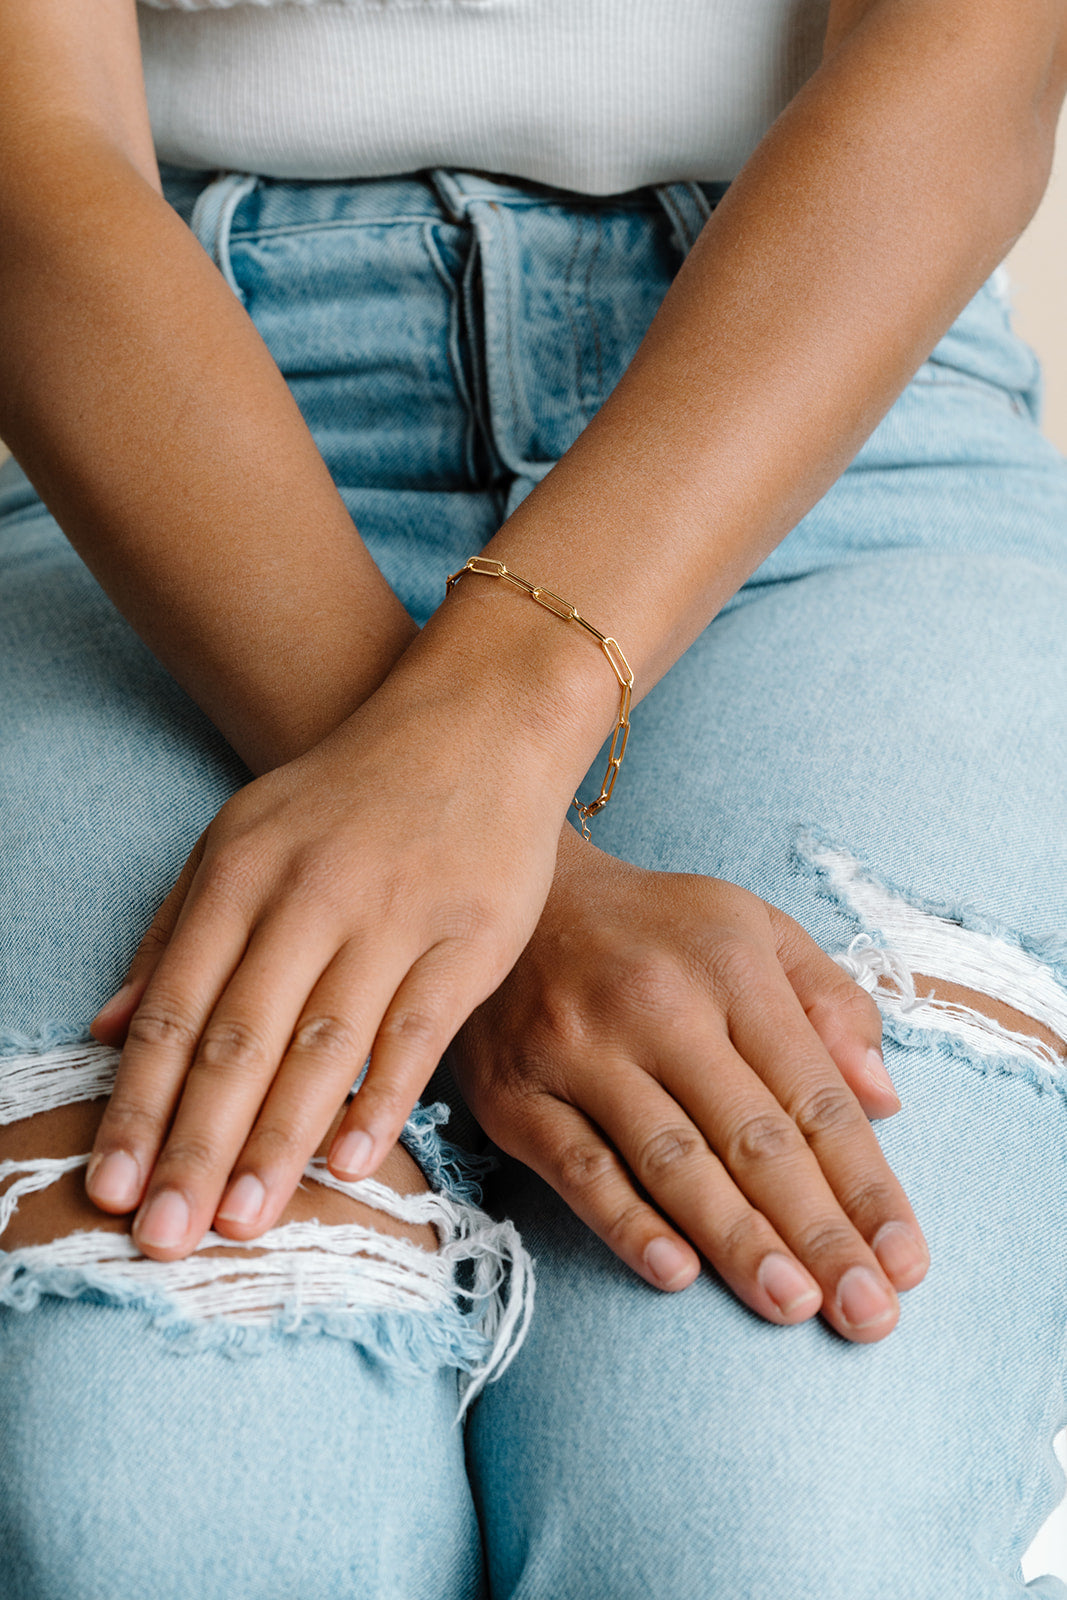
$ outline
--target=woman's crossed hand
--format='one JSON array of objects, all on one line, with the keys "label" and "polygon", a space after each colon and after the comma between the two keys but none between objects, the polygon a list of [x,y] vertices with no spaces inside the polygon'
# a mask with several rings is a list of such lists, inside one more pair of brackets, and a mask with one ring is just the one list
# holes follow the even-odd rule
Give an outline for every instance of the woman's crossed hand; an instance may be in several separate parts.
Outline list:
[{"label": "woman's crossed hand", "polygon": [[929,1257],[917,1221],[866,1120],[900,1110],[880,1058],[880,1016],[872,1000],[835,965],[794,920],[741,888],[711,878],[641,871],[565,835],[557,877],[534,938],[505,982],[465,1025],[452,1055],[453,1068],[474,1114],[497,1144],[536,1170],[619,1257],[656,1287],[680,1290],[693,1281],[704,1256],[741,1300],[769,1321],[796,1324],[820,1311],[844,1338],[869,1343],[889,1334],[899,1315],[896,1291],[911,1288],[925,1275]]},{"label": "woman's crossed hand", "polygon": [[410,1111],[459,1025],[501,982],[532,933],[551,882],[566,803],[566,780],[537,779],[552,761],[534,761],[527,741],[507,768],[508,739],[487,733],[485,705],[464,709],[463,696],[447,680],[414,696],[397,679],[396,673],[347,723],[305,755],[252,782],[226,804],[201,839],[133,961],[124,986],[93,1022],[96,1038],[124,1046],[116,1083],[98,1134],[87,1180],[89,1197],[107,1212],[137,1211],[132,1234],[142,1252],[162,1260],[186,1255],[212,1225],[230,1238],[253,1239],[276,1221],[369,1055],[370,1068],[333,1141],[329,1159],[334,1173],[350,1180],[373,1173],[396,1140]]}]

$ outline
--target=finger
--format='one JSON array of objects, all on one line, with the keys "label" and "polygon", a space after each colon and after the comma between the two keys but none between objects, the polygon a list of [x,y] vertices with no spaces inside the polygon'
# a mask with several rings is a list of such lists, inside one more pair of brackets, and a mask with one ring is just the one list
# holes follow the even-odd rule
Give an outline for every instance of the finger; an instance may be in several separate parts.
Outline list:
[{"label": "finger", "polygon": [[539,1095],[528,1107],[519,1138],[511,1128],[502,1147],[536,1171],[620,1259],[654,1288],[676,1292],[689,1286],[700,1272],[700,1258],[692,1246],[638,1191],[624,1162],[582,1110],[547,1095]]},{"label": "finger", "polygon": [[682,1107],[643,1070],[623,1067],[613,1072],[591,1074],[582,1087],[582,1108],[613,1142],[626,1166],[626,1187],[604,1183],[603,1140],[591,1170],[580,1164],[587,1146],[572,1141],[559,1175],[569,1190],[568,1203],[582,1205],[589,1223],[617,1253],[642,1272],[639,1254],[654,1217],[661,1234],[664,1226],[657,1213],[637,1199],[635,1181],[698,1248],[738,1298],[764,1319],[787,1325],[807,1320],[819,1310],[823,1297],[819,1284],[792,1252],[767,1217],[749,1202]]},{"label": "finger", "polygon": [[329,1153],[329,1167],[339,1177],[353,1181],[374,1171],[400,1135],[408,1115],[455,1034],[477,1006],[494,990],[503,976],[468,943],[443,939],[417,961],[400,984],[377,1028],[366,1078],[348,1110]]},{"label": "finger", "polygon": [[717,1049],[708,1050],[702,1072],[694,1069],[693,1060],[660,1071],[661,1082],[691,1116],[746,1201],[771,1225],[821,1289],[823,1313],[842,1336],[860,1343],[882,1338],[894,1327],[899,1311],[895,1290],[860,1231],[851,1222],[795,1122],[727,1043],[721,1040]]},{"label": "finger", "polygon": [[[898,1289],[912,1288],[924,1275],[930,1259],[914,1213],[886,1160],[863,1110],[820,1043],[780,969],[766,970],[759,1004],[734,1005],[728,1016],[734,1051],[724,1052],[716,1061],[717,1079],[726,1073],[734,1083],[733,1106],[722,1123],[724,1095],[707,1096],[706,1079],[685,1075],[685,1104],[705,1131],[718,1120],[712,1141],[746,1194],[765,1211],[822,1285],[830,1317],[850,1262],[869,1271],[868,1249],[857,1253],[853,1245],[857,1234],[880,1263],[872,1284],[861,1278],[854,1279],[857,1316],[865,1282],[873,1318],[876,1284],[883,1274]],[[759,1109],[743,1074],[746,1063],[772,1095],[771,1108]],[[793,1221],[780,1211],[787,1196]],[[797,1194],[804,1194],[803,1210],[796,1212]],[[845,1308],[841,1315],[852,1321],[853,1312]]]},{"label": "finger", "polygon": [[132,1016],[112,1093],[96,1138],[85,1181],[90,1198],[105,1211],[124,1214],[138,1205],[165,1137],[205,1023],[245,951],[248,937],[248,920],[236,905],[198,894],[193,883],[168,944]]},{"label": "finger", "polygon": [[793,919],[771,907],[779,961],[810,1023],[868,1116],[876,1119],[891,1116],[901,1109],[901,1102],[883,1061],[881,1016],[875,1001],[839,967]]},{"label": "finger", "polygon": [[183,866],[180,876],[161,906],[133,956],[120,987],[104,1004],[91,1022],[89,1031],[98,1042],[119,1048],[125,1040],[132,1015],[143,995],[149,981],[169,943],[192,882],[203,856],[205,835],[203,833]]},{"label": "finger", "polygon": [[[235,1163],[264,1104],[291,1038],[294,1024],[331,955],[334,941],[296,915],[271,917],[256,928],[228,980],[203,1022],[171,1125],[157,1157],[132,1233],[141,1251],[158,1259],[173,1259],[193,1249],[210,1226]],[[296,1187],[297,1174],[282,1206]]]},{"label": "finger", "polygon": [[306,996],[278,1071],[247,1139],[236,1158],[215,1220],[219,1231],[232,1238],[250,1238],[270,1227],[289,1201],[308,1163],[357,1079],[366,1059],[382,1016],[410,967],[410,952],[399,946],[386,958],[377,940],[374,949],[355,941],[343,947]]}]

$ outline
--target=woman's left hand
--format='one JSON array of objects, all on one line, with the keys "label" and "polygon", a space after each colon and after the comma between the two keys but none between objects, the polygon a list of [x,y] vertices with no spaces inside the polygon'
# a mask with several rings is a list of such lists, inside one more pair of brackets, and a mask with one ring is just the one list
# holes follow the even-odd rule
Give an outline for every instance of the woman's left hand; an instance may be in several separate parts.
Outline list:
[{"label": "woman's left hand", "polygon": [[476,1117],[498,1145],[536,1170],[623,1261],[659,1289],[683,1289],[697,1276],[702,1255],[752,1310],[774,1323],[797,1323],[821,1311],[838,1332],[856,1343],[888,1335],[898,1318],[896,1291],[915,1286],[929,1260],[916,1219],[867,1119],[901,1109],[880,1057],[881,1022],[875,1003],[786,914],[739,887],[706,877],[643,871],[605,855],[567,831],[561,844],[557,876],[536,933],[503,985],[465,1025],[451,1054],[456,1077]]}]

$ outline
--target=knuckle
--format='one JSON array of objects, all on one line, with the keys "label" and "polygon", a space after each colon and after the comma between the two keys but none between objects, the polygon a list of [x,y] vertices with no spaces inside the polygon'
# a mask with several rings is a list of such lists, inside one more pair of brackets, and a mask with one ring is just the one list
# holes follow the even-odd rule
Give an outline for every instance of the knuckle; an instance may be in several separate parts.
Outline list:
[{"label": "knuckle", "polygon": [[499,927],[500,909],[486,897],[473,894],[458,903],[449,904],[441,908],[437,930],[438,938],[443,942],[456,945],[462,951],[497,943],[505,936],[505,930]]},{"label": "knuckle", "polygon": [[602,1223],[602,1236],[609,1247],[617,1254],[627,1253],[627,1246],[634,1244],[641,1234],[647,1234],[649,1208],[636,1198]]},{"label": "knuckle", "polygon": [[319,908],[329,906],[336,908],[339,903],[339,888],[336,861],[317,849],[304,849],[288,862],[285,871],[285,890],[296,900],[312,904]]},{"label": "knuckle", "polygon": [[209,1141],[196,1135],[184,1133],[168,1142],[156,1166],[157,1187],[163,1187],[168,1177],[173,1174],[196,1178],[212,1173],[218,1164],[218,1152]]},{"label": "knuckle", "polygon": [[430,1013],[422,1010],[402,1008],[388,1014],[383,1020],[379,1028],[379,1040],[385,1040],[406,1050],[419,1050],[424,1047],[437,1046],[441,1041],[441,1028],[439,1019]]},{"label": "knuckle", "polygon": [[267,1053],[265,1043],[259,1034],[247,1024],[237,1019],[228,1019],[210,1023],[203,1034],[197,1055],[197,1067],[211,1072],[258,1069],[265,1064]]},{"label": "knuckle", "polygon": [[843,1217],[838,1219],[819,1217],[798,1229],[796,1237],[789,1242],[800,1260],[808,1264],[813,1264],[821,1261],[838,1262],[850,1256],[855,1257],[857,1253],[857,1237]]},{"label": "knuckle", "polygon": [[734,1262],[749,1262],[754,1268],[769,1248],[780,1248],[771,1227],[762,1214],[750,1207],[739,1208],[725,1223],[719,1225],[719,1252],[722,1259]]},{"label": "knuckle", "polygon": [[359,1043],[355,1029],[349,1022],[333,1014],[315,1014],[302,1019],[294,1032],[292,1044],[295,1049],[327,1059],[345,1059],[359,1055]]},{"label": "knuckle", "polygon": [[195,1045],[198,1035],[197,1029],[178,1009],[158,1002],[140,1006],[131,1019],[126,1042],[149,1048],[159,1048],[189,1051]]},{"label": "knuckle", "polygon": [[669,1125],[657,1130],[643,1144],[636,1158],[636,1171],[641,1184],[650,1189],[654,1189],[692,1165],[707,1149],[705,1142],[695,1130],[681,1125]]},{"label": "knuckle", "polygon": [[100,1143],[132,1151],[147,1145],[154,1145],[158,1140],[166,1121],[158,1111],[135,1100],[120,1098],[116,1095],[109,1104],[100,1129]]},{"label": "knuckle", "polygon": [[850,1217],[864,1220],[865,1225],[875,1228],[883,1221],[896,1220],[900,1213],[899,1196],[891,1184],[875,1178],[868,1178],[859,1182],[851,1189],[843,1203]]},{"label": "knuckle", "polygon": [[711,964],[714,977],[719,985],[730,995],[748,995],[765,980],[766,956],[753,941],[737,937],[732,937],[722,941],[715,950]]},{"label": "knuckle", "polygon": [[247,846],[227,843],[205,858],[202,869],[205,893],[211,903],[230,909],[241,909],[249,904],[254,894],[256,882],[262,870],[262,864]]},{"label": "knuckle", "polygon": [[745,1118],[733,1131],[728,1141],[728,1164],[733,1168],[749,1168],[756,1165],[779,1162],[795,1156],[802,1141],[797,1127],[784,1113],[760,1112]]},{"label": "knuckle", "polygon": [[684,976],[674,959],[664,953],[648,951],[630,958],[614,976],[616,991],[625,1001],[630,1010],[647,1016],[658,1016],[675,1008],[685,984]]},{"label": "knuckle", "polygon": [[271,1121],[258,1125],[246,1151],[246,1160],[251,1168],[272,1168],[289,1165],[295,1156],[300,1155],[300,1140],[294,1126]]},{"label": "knuckle", "polygon": [[160,954],[166,949],[170,941],[170,928],[164,921],[157,919],[149,928],[142,938],[137,954],[142,959]]},{"label": "knuckle", "polygon": [[872,995],[842,973],[842,980],[828,998],[842,1019],[864,1033],[871,1032],[877,1036],[881,1036],[881,1014]]},{"label": "knuckle", "polygon": [[566,1145],[557,1157],[557,1170],[563,1191],[581,1196],[593,1194],[618,1175],[619,1165],[617,1158],[606,1146],[584,1142]]},{"label": "knuckle", "polygon": [[794,1111],[796,1125],[807,1139],[814,1140],[856,1129],[862,1121],[865,1128],[866,1123],[852,1094],[843,1083],[839,1085],[824,1085],[809,1093]]},{"label": "knuckle", "polygon": [[593,1043],[588,1007],[582,1004],[581,997],[570,992],[548,991],[537,1013],[524,1021],[517,1043],[524,1059],[532,1065],[557,1059],[579,1059],[588,1052]]}]

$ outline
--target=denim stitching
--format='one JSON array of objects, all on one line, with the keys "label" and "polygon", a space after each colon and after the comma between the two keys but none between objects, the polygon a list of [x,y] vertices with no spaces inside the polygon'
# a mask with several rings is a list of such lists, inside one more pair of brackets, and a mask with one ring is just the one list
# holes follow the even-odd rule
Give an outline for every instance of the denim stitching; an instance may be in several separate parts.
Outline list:
[{"label": "denim stitching", "polygon": [[584,283],[584,297],[593,340],[596,376],[596,406],[602,404],[605,398],[603,350],[593,291],[594,274],[600,255],[604,231],[602,214],[598,211],[593,214],[595,233],[593,247],[589,256]]},{"label": "denim stitching", "polygon": [[573,275],[577,264],[584,232],[584,214],[580,212],[575,215],[574,237],[570,255],[565,269],[562,293],[575,359],[575,391],[580,409],[584,415],[589,409],[585,389],[585,372],[577,316],[577,311],[572,292]]},{"label": "denim stitching", "polygon": [[422,234],[424,244],[436,273],[449,296],[450,305],[448,342],[449,360],[455,386],[466,415],[464,451],[465,464],[468,481],[474,482],[476,476],[475,459],[475,446],[477,422],[473,400],[462,357],[462,342],[460,289],[446,265],[441,254],[437,235],[440,227],[456,225],[429,221],[423,225]]},{"label": "denim stitching", "polygon": [[378,228],[389,228],[397,224],[414,225],[436,224],[432,215],[400,213],[381,217],[364,219],[348,218],[304,224],[282,224],[275,226],[262,225],[252,229],[231,231],[231,240],[250,241],[292,235],[299,235]]}]

